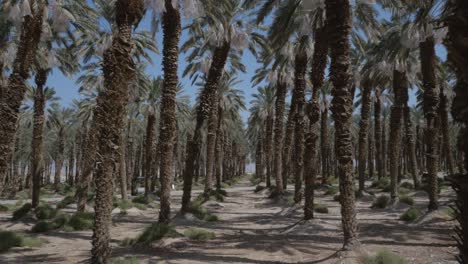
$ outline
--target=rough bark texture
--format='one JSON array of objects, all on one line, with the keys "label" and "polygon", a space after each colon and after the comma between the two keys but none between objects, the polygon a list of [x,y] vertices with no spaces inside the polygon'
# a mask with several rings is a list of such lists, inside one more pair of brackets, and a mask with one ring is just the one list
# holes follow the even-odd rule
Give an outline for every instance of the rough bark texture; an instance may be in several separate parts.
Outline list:
[{"label": "rough bark texture", "polygon": [[450,130],[449,132],[450,127],[448,115],[448,100],[446,95],[441,91],[440,96],[439,112],[441,124],[442,137],[443,141],[443,150],[445,154],[448,170],[451,175],[455,174],[455,167],[454,160],[451,143],[450,134]]},{"label": "rough bark texture", "polygon": [[216,89],[214,94],[210,98],[210,110],[208,120],[207,132],[206,143],[206,169],[205,190],[204,188],[205,195],[209,196],[213,189],[214,168],[215,160],[215,154],[217,137],[218,113],[218,107],[219,103],[218,96],[218,90]]},{"label": "rough bark texture", "polygon": [[376,168],[377,166],[378,179],[380,179],[384,177],[383,170],[383,159],[382,152],[383,154],[382,143],[382,123],[381,119],[382,105],[380,90],[377,89],[374,104],[374,134],[375,150]]},{"label": "rough bark texture", "polygon": [[[283,178],[282,169],[283,171],[282,163],[284,128],[284,122],[285,100],[287,91],[287,87],[285,83],[280,80],[277,84],[276,94],[275,111],[274,136],[274,169],[276,188],[276,193],[279,194],[283,193]],[[305,75],[305,69],[304,72]]]},{"label": "rough bark texture", "polygon": [[362,85],[361,110],[361,118],[359,124],[359,144],[358,157],[359,161],[358,165],[359,179],[359,192],[363,192],[365,189],[365,183],[366,177],[365,172],[367,163],[369,135],[369,123],[371,103],[371,88],[369,83],[364,82]]},{"label": "rough bark texture", "polygon": [[43,173],[44,168],[43,163],[44,163],[43,156],[43,138],[44,126],[45,114],[44,116],[45,108],[44,86],[46,82],[48,71],[46,70],[39,70],[37,74],[35,79],[36,87],[36,91],[34,99],[33,133],[31,156],[32,176],[33,187],[32,190],[32,208],[36,208],[39,204],[41,181],[41,177]]},{"label": "rough bark texture", "polygon": [[339,179],[340,198],[342,219],[342,225],[344,233],[344,249],[352,249],[357,242],[357,225],[355,204],[353,161],[352,159],[353,153],[351,141],[351,117],[353,110],[353,104],[352,81],[349,71],[350,63],[350,49],[349,36],[351,29],[351,8],[348,0],[327,0],[326,5],[327,23],[329,30],[331,57],[330,78],[333,84],[332,96],[333,96],[331,109],[335,123],[335,138],[336,158],[338,162],[337,171]]},{"label": "rough bark texture", "polygon": [[409,169],[412,176],[415,189],[418,189],[420,185],[419,173],[417,165],[417,159],[416,154],[415,141],[414,130],[411,118],[410,108],[408,106],[408,100],[406,100],[403,110],[404,116],[405,129],[406,141],[406,145],[408,153]]},{"label": "rough bark texture", "polygon": [[421,68],[424,92],[423,109],[426,120],[426,129],[425,133],[426,151],[427,168],[429,184],[429,200],[428,210],[438,210],[438,183],[437,179],[439,147],[438,141],[439,118],[438,114],[439,100],[439,92],[436,85],[435,68],[435,45],[433,37],[428,37],[425,41],[420,43],[420,52]]},{"label": "rough bark texture", "polygon": [[269,187],[271,186],[272,166],[272,161],[271,154],[272,156],[273,125],[274,121],[273,114],[269,113],[267,117],[266,124],[266,135],[264,145],[265,151],[266,173],[266,186]]},{"label": "rough bark texture", "polygon": [[[464,127],[460,133],[458,145],[460,152],[464,154],[464,169],[468,172],[468,128],[467,130],[468,122],[468,44],[466,40],[468,37],[468,20],[466,15],[468,12],[468,2],[464,0],[451,0],[446,2],[450,13],[448,20],[448,36],[446,39],[446,44],[448,51],[448,61],[455,72],[457,77],[457,83],[455,89],[455,97],[452,106],[452,115],[455,121],[462,123]],[[457,200],[458,214],[457,219],[460,225],[456,228],[458,245],[460,252],[458,256],[458,262],[464,264],[468,263],[468,178],[467,174],[463,174],[463,165],[460,174],[457,179],[459,183],[455,187],[457,194]]]},{"label": "rough bark texture", "polygon": [[214,169],[216,176],[216,189],[221,191],[222,187],[223,176],[222,173],[222,165],[223,161],[222,152],[222,148],[224,137],[223,129],[222,128],[223,113],[223,109],[218,103],[218,112],[217,135],[216,145],[215,158],[215,169]]},{"label": "rough bark texture", "polygon": [[64,158],[63,156],[65,147],[64,142],[64,132],[63,128],[60,128],[58,137],[57,146],[57,150],[55,162],[54,183],[54,188],[56,192],[58,192],[60,187],[61,180],[61,176],[63,164],[63,160]]},{"label": "rough bark texture", "polygon": [[150,184],[152,169],[152,164],[154,159],[153,144],[154,146],[155,137],[155,133],[156,117],[154,113],[149,113],[147,119],[146,135],[145,154],[145,163],[144,180],[145,196],[148,196],[150,191]]},{"label": "rough bark texture", "polygon": [[[315,31],[315,48],[312,60],[312,69],[310,73],[310,78],[313,88],[311,101],[307,104],[307,114],[309,121],[309,129],[306,135],[304,159],[304,170],[305,190],[304,219],[307,220],[314,218],[314,195],[315,181],[318,170],[317,142],[319,130],[318,123],[320,117],[319,96],[319,92],[323,85],[325,71],[328,46],[326,35],[326,26]],[[308,57],[304,54],[299,59],[300,65],[296,64],[296,69],[305,67],[298,72],[306,69]],[[296,85],[303,86],[301,89],[305,90],[305,80],[296,80]],[[303,100],[303,92],[299,94],[298,98]]]},{"label": "rough bark texture", "polygon": [[321,112],[320,145],[321,145],[321,155],[322,177],[322,184],[328,184],[328,179],[330,175],[330,151],[328,135],[328,105],[326,101],[324,101],[323,104],[323,109]]},{"label": "rough bark texture", "polygon": [[285,134],[284,141],[282,158],[283,162],[282,168],[283,180],[283,189],[286,190],[287,188],[288,179],[291,174],[291,169],[293,168],[291,160],[292,156],[292,150],[294,135],[294,123],[295,119],[294,118],[296,113],[297,105],[297,100],[294,91],[291,100],[290,111],[289,109],[288,118],[286,124]]},{"label": "rough bark texture", "polygon": [[117,0],[116,5],[116,12],[115,17],[118,30],[114,33],[111,47],[105,51],[103,63],[104,85],[104,91],[98,95],[95,115],[97,132],[98,133],[96,162],[97,166],[95,180],[96,189],[95,210],[94,227],[92,239],[91,264],[107,263],[111,253],[110,242],[110,234],[113,188],[113,175],[118,172],[117,165],[121,149],[120,140],[124,126],[124,118],[128,97],[128,85],[134,74],[134,63],[131,54],[132,49],[131,36],[132,26],[140,20],[143,14],[143,8],[144,4],[142,0]]},{"label": "rough bark texture", "polygon": [[166,11],[163,15],[163,25],[164,41],[163,60],[164,82],[162,97],[161,111],[160,146],[161,151],[160,155],[161,207],[159,215],[159,222],[165,223],[170,221],[170,209],[171,185],[174,178],[174,147],[177,134],[176,117],[176,99],[178,80],[178,73],[179,43],[181,32],[181,21],[179,7],[173,7],[170,0],[165,0]]},{"label": "rough bark texture", "polygon": [[[16,57],[13,63],[13,69],[6,84],[0,88],[1,93],[0,102],[0,193],[4,192],[4,185],[8,169],[8,165],[13,151],[18,119],[20,107],[27,89],[26,82],[29,77],[30,68],[36,53],[42,30],[43,16],[43,11],[44,5],[40,4],[37,11],[31,7],[32,14],[24,17],[21,30]],[[34,0],[30,0],[30,5],[32,6],[36,4]]]},{"label": "rough bark texture", "polygon": [[295,183],[294,202],[299,204],[302,199],[302,183],[304,176],[304,163],[305,129],[305,123],[304,116],[305,112],[304,108],[305,102],[306,77],[307,63],[307,55],[305,51],[301,50],[295,55],[295,87],[294,91],[296,99],[295,125],[294,152],[294,165]]},{"label": "rough bark texture", "polygon": [[77,204],[77,212],[84,212],[86,208],[86,203],[88,198],[88,194],[91,180],[94,169],[95,158],[96,154],[96,147],[97,142],[95,121],[93,120],[89,129],[86,125],[86,135],[84,139],[82,152],[87,154],[83,155],[82,165],[81,163],[82,169],[81,177],[77,188],[76,196]]},{"label": "rough bark texture", "polygon": [[190,208],[191,193],[193,178],[195,171],[195,164],[200,155],[201,147],[201,130],[205,120],[208,118],[211,107],[211,98],[216,97],[220,79],[230,51],[230,42],[225,42],[220,46],[215,48],[212,61],[205,85],[201,95],[200,103],[197,109],[196,125],[192,140],[187,143],[187,156],[185,164],[184,175],[183,174],[184,182],[182,204],[182,212],[187,212]]},{"label": "rough bark texture", "polygon": [[389,148],[390,171],[391,185],[391,198],[393,203],[396,203],[398,199],[398,173],[399,171],[402,136],[403,109],[404,93],[407,82],[405,73],[394,70],[393,75],[393,81],[394,103],[391,108],[390,125],[390,129]]}]

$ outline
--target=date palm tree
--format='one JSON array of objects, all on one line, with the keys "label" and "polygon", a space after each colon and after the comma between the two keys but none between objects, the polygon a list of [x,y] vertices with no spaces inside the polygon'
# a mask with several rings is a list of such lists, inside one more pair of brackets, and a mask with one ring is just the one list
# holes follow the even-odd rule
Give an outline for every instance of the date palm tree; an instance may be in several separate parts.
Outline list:
[{"label": "date palm tree", "polygon": [[338,165],[337,169],[339,180],[340,197],[342,221],[342,225],[344,233],[344,249],[351,250],[357,241],[357,226],[355,204],[354,183],[352,157],[351,134],[350,135],[351,118],[353,106],[353,96],[351,93],[352,85],[351,76],[348,71],[350,67],[350,50],[349,35],[351,31],[351,23],[352,19],[350,2],[347,0],[326,0],[326,10],[327,24],[329,32],[333,32],[329,39],[331,63],[330,70],[330,79],[333,84],[332,93],[333,97],[331,110],[333,118],[335,122],[335,139],[336,157],[338,161]]},{"label": "date palm tree", "polygon": [[144,14],[144,3],[140,0],[133,0],[129,1],[117,0],[115,4],[115,22],[118,29],[113,33],[111,46],[104,51],[103,59],[104,91],[98,95],[95,113],[95,123],[97,134],[96,174],[94,179],[96,187],[95,212],[94,227],[92,240],[91,263],[107,263],[111,250],[109,245],[110,241],[110,232],[112,204],[114,161],[119,160],[122,132],[124,128],[124,119],[128,98],[128,86],[134,75],[135,67],[132,56],[132,27],[138,24]]}]

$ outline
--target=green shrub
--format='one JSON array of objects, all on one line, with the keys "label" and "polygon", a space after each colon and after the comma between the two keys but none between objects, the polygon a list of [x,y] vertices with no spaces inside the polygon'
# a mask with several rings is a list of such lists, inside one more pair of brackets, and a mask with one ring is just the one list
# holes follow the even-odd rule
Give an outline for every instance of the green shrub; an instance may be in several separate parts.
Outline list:
[{"label": "green shrub", "polygon": [[331,186],[326,190],[325,195],[333,196],[337,194],[338,192],[338,187],[334,186]]},{"label": "green shrub", "polygon": [[139,243],[149,244],[155,241],[157,241],[165,237],[174,237],[178,236],[178,234],[175,230],[173,226],[168,225],[159,223],[153,223],[150,227],[146,228],[142,234],[136,239],[136,242]]},{"label": "green shrub", "polygon": [[407,195],[409,194],[411,190],[403,187],[400,187],[399,190],[398,189],[400,195]]},{"label": "green shrub", "polygon": [[418,208],[412,207],[411,207],[404,213],[403,214],[400,218],[402,220],[407,222],[411,222],[415,220],[421,216],[421,212]]},{"label": "green shrub", "polygon": [[61,200],[57,205],[57,209],[61,209],[65,208],[69,205],[75,203],[75,201],[74,197],[70,195],[70,196],[63,197],[65,198]]},{"label": "green shrub", "polygon": [[47,219],[51,219],[55,217],[57,213],[57,210],[56,210],[49,205],[48,204],[44,204],[39,206],[35,209],[35,214],[38,219],[43,220]]},{"label": "green shrub", "polygon": [[41,233],[49,231],[54,229],[54,225],[50,222],[46,221],[39,221],[32,227],[31,232],[36,233]]},{"label": "green shrub", "polygon": [[190,239],[194,240],[205,241],[213,239],[215,236],[216,235],[212,232],[207,231],[202,229],[192,228],[190,228],[184,231],[184,236],[188,237]]},{"label": "green shrub", "polygon": [[446,215],[450,217],[450,219],[455,219],[457,214],[455,210],[451,207],[450,207],[446,209],[445,208],[444,212]]},{"label": "green shrub", "polygon": [[402,195],[404,196],[400,196],[399,200],[401,201],[399,202],[412,206],[414,205],[414,200],[413,198],[406,195]]},{"label": "green shrub", "polygon": [[17,247],[21,247],[22,243],[22,236],[14,232],[6,231],[0,231],[0,252],[4,252],[9,250],[10,248]]},{"label": "green shrub", "polygon": [[410,189],[414,189],[414,185],[412,183],[408,182],[404,182],[400,184],[400,188]]},{"label": "green shrub", "polygon": [[406,264],[407,262],[404,258],[394,254],[388,251],[384,250],[385,251],[380,251],[376,256],[370,257],[365,257],[362,262],[365,264]]},{"label": "green shrub", "polygon": [[144,195],[139,195],[141,196],[138,196],[132,199],[132,202],[135,203],[143,204],[148,205],[150,202],[147,196],[146,198]]},{"label": "green shrub", "polygon": [[0,205],[0,212],[7,212],[9,209],[9,207],[5,205]]},{"label": "green shrub", "polygon": [[219,217],[217,215],[209,214],[205,216],[203,220],[209,222],[214,222],[219,221]]},{"label": "green shrub", "polygon": [[314,207],[314,211],[318,213],[327,214],[329,213],[329,211],[326,205],[320,204],[315,204]]},{"label": "green shrub", "polygon": [[387,207],[390,201],[390,197],[385,195],[380,195],[382,196],[377,197],[374,201],[371,207],[371,208],[378,209],[383,209]]},{"label": "green shrub", "polygon": [[334,201],[339,202],[340,200],[340,195],[338,194],[334,196],[333,199]]},{"label": "green shrub", "polygon": [[94,218],[94,214],[93,213],[83,212],[85,213],[80,212],[79,213],[75,213],[70,219],[68,223],[68,225],[77,231],[93,229]]},{"label": "green shrub", "polygon": [[111,259],[111,264],[137,264],[141,263],[135,258],[133,257],[131,258],[121,258]]},{"label": "green shrub", "polygon": [[31,211],[32,205],[30,203],[26,203],[18,209],[13,212],[12,220],[14,221],[18,220],[22,218],[26,215]]},{"label": "green shrub", "polygon": [[201,204],[193,202],[191,205],[190,210],[189,210],[194,216],[200,220],[211,222],[220,220],[218,218],[218,217],[210,213],[205,209],[201,206]]},{"label": "green shrub", "polygon": [[257,185],[254,191],[256,193],[260,192],[266,189],[266,187],[261,185]]},{"label": "green shrub", "polygon": [[52,222],[54,226],[55,229],[61,228],[68,224],[68,223],[70,220],[70,216],[66,214],[59,214]]},{"label": "green shrub", "polygon": [[41,245],[43,241],[42,240],[26,236],[15,232],[7,231],[1,231],[0,229],[0,252],[4,252],[14,247],[37,247]]},{"label": "green shrub", "polygon": [[372,182],[371,187],[374,188],[384,189],[390,186],[390,179],[389,177],[385,177],[378,180]]},{"label": "green shrub", "polygon": [[261,182],[262,181],[261,178],[257,177],[257,175],[253,174],[250,179],[251,184],[254,185],[259,185]]}]

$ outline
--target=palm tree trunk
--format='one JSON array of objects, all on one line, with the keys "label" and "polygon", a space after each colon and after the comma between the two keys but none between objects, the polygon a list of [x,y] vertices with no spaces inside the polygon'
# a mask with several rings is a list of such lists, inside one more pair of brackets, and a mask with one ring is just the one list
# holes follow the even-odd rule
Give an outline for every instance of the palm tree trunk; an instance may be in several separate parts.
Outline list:
[{"label": "palm tree trunk", "polygon": [[292,152],[292,147],[294,136],[295,121],[295,117],[297,106],[297,100],[296,95],[294,91],[291,100],[291,104],[286,125],[285,135],[284,139],[283,154],[282,158],[283,162],[282,168],[283,180],[283,189],[286,190],[287,188],[288,179],[291,173],[292,166],[291,162]]},{"label": "palm tree trunk", "polygon": [[328,106],[325,97],[324,99],[323,105],[323,109],[321,112],[321,129],[320,133],[321,137],[320,136],[321,151],[322,173],[322,184],[328,184],[328,178],[330,175],[329,167],[330,157],[330,151],[328,137]]},{"label": "palm tree trunk", "polygon": [[369,83],[364,82],[362,85],[362,98],[361,113],[361,117],[359,125],[359,151],[358,149],[359,167],[358,169],[359,173],[359,192],[361,193],[365,191],[365,181],[366,177],[365,173],[367,162],[368,150],[369,126],[369,122],[371,103],[371,88]]},{"label": "palm tree trunk", "polygon": [[206,144],[207,151],[206,152],[206,166],[207,170],[206,174],[204,194],[209,197],[213,189],[214,168],[215,162],[215,153],[217,137],[217,128],[219,116],[218,115],[219,97],[217,89],[209,100],[210,102],[210,111],[208,121],[207,133]]},{"label": "palm tree trunk", "polygon": [[338,162],[337,170],[339,178],[342,221],[342,225],[344,233],[344,249],[350,249],[357,243],[357,224],[355,206],[354,179],[353,169],[351,135],[351,117],[353,110],[353,104],[352,81],[349,72],[350,61],[349,56],[350,51],[349,36],[351,29],[351,8],[348,0],[327,0],[326,4],[327,24],[331,33],[330,38],[331,65],[330,70],[330,78],[334,86],[332,92],[333,97],[331,109],[335,123],[335,138],[336,158]]},{"label": "palm tree trunk", "polygon": [[223,108],[218,105],[218,113],[217,136],[216,145],[215,160],[215,164],[216,184],[216,189],[221,191],[222,187],[222,185],[221,187],[223,177],[222,176],[222,159],[221,154],[222,156],[223,133],[221,125],[222,125],[223,115]]},{"label": "palm tree trunk", "polygon": [[45,110],[45,105],[44,86],[46,82],[47,78],[48,70],[39,70],[36,75],[35,81],[36,83],[36,91],[34,99],[33,135],[31,155],[32,159],[31,161],[32,169],[33,186],[32,191],[32,208],[36,208],[39,204],[41,181],[41,177],[43,173],[44,168],[43,163],[44,163],[43,156],[43,142],[44,122],[45,118],[44,114]]},{"label": "palm tree trunk", "polygon": [[423,108],[426,121],[426,137],[425,135],[427,151],[427,168],[429,180],[429,200],[428,210],[438,210],[438,183],[437,179],[438,165],[438,138],[439,120],[438,116],[439,98],[439,92],[436,86],[435,65],[435,45],[433,37],[427,37],[425,41],[420,43],[420,54],[422,78],[423,79],[424,95]]},{"label": "palm tree trunk", "polygon": [[200,98],[200,103],[197,110],[197,116],[195,129],[192,140],[188,143],[187,150],[187,155],[184,172],[184,182],[181,212],[188,212],[190,205],[192,185],[196,159],[200,156],[201,142],[201,129],[205,120],[209,115],[211,107],[212,98],[216,96],[219,82],[225,65],[227,61],[230,49],[230,42],[225,42],[220,46],[215,48],[212,61],[205,85],[205,87]]},{"label": "palm tree trunk", "polygon": [[144,5],[143,0],[117,0],[115,17],[118,31],[114,33],[111,47],[104,52],[103,68],[104,80],[104,92],[98,95],[95,116],[97,132],[97,149],[96,162],[97,166],[95,179],[96,191],[94,227],[92,240],[91,263],[96,264],[107,263],[111,252],[110,244],[110,234],[113,188],[113,176],[118,170],[115,165],[115,161],[119,160],[120,150],[120,140],[124,126],[124,118],[128,101],[128,85],[134,74],[134,64],[131,53],[133,48],[131,37],[132,25],[142,18]]},{"label": "palm tree trunk", "polygon": [[450,133],[449,129],[450,129],[447,106],[448,102],[447,96],[441,91],[440,96],[440,103],[439,108],[441,123],[441,127],[443,139],[443,149],[445,153],[446,157],[446,161],[448,168],[449,174],[451,175],[455,174],[455,168],[453,154],[451,144]]},{"label": "palm tree trunk", "polygon": [[390,125],[390,129],[389,148],[390,169],[391,187],[391,199],[394,204],[398,201],[398,177],[400,165],[400,159],[402,136],[403,107],[403,101],[406,96],[404,92],[406,90],[407,82],[405,73],[399,71],[395,69],[393,72],[393,79],[394,103],[391,108]]},{"label": "palm tree trunk", "polygon": [[[29,77],[30,68],[35,55],[42,31],[43,15],[44,3],[38,6],[39,12],[35,13],[35,9],[31,8],[32,14],[23,18],[16,57],[13,64],[13,70],[9,77],[6,85],[0,88],[1,93],[0,102],[0,193],[4,192],[4,185],[8,169],[8,165],[14,149],[14,140],[17,130],[17,125],[20,107],[27,89],[26,82]],[[35,0],[31,0],[30,3],[31,6],[35,5]]]},{"label": "palm tree trunk", "polygon": [[374,104],[374,126],[375,126],[374,130],[375,152],[377,171],[378,175],[378,179],[380,179],[384,177],[383,168],[383,159],[382,136],[382,123],[381,119],[382,105],[380,90],[376,90],[376,94]]},{"label": "palm tree trunk", "polygon": [[77,212],[85,212],[86,206],[90,184],[94,168],[95,159],[96,155],[96,151],[95,147],[97,143],[96,130],[96,125],[94,119],[89,129],[85,123],[84,126],[86,128],[85,135],[83,142],[83,148],[82,152],[87,154],[83,155],[82,165],[81,163],[82,169],[81,178],[80,178],[76,193],[77,207]]},{"label": "palm tree trunk", "polygon": [[[304,162],[305,197],[304,212],[304,219],[307,220],[314,218],[314,195],[315,181],[318,169],[317,154],[317,141],[319,129],[318,124],[320,117],[319,96],[319,92],[323,85],[325,70],[327,62],[326,60],[327,56],[328,45],[326,36],[327,32],[327,27],[325,26],[315,31],[315,48],[312,60],[312,70],[310,73],[310,77],[313,88],[311,101],[308,106],[307,113],[309,120],[309,130],[306,136]],[[301,104],[304,99],[305,83],[305,79],[296,79],[296,85],[300,87],[302,86],[301,91],[298,96],[298,114],[302,107]],[[305,72],[308,58],[306,54],[303,54],[299,61],[300,63],[296,65],[296,72]],[[298,59],[296,56],[296,63]]]},{"label": "palm tree trunk", "polygon": [[120,187],[121,197],[124,202],[128,199],[127,190],[127,181],[126,160],[126,143],[122,134],[121,136],[121,143],[120,147],[121,149],[119,157],[119,164],[118,162],[119,168],[119,173]]},{"label": "palm tree trunk", "polygon": [[145,165],[144,178],[145,196],[148,196],[150,191],[150,184],[152,169],[151,171],[152,166],[152,162],[154,158],[153,148],[155,137],[155,131],[156,117],[154,113],[149,113],[147,119],[146,135],[145,154]]},{"label": "palm tree trunk", "polygon": [[55,166],[54,186],[55,191],[58,192],[60,187],[62,170],[63,164],[63,155],[65,146],[64,145],[64,138],[63,131],[59,131],[58,145],[57,156]]},{"label": "palm tree trunk", "polygon": [[176,99],[178,80],[178,68],[179,48],[178,48],[181,32],[180,12],[178,7],[173,7],[170,0],[165,0],[166,11],[163,15],[164,48],[163,52],[164,86],[162,95],[161,116],[160,142],[161,152],[160,172],[161,190],[161,208],[159,216],[159,221],[164,223],[169,222],[170,216],[170,207],[171,187],[174,176],[174,147],[177,134],[176,117]]},{"label": "palm tree trunk", "polygon": [[272,113],[269,113],[267,117],[266,124],[266,136],[264,145],[265,149],[266,163],[266,185],[267,187],[271,187],[272,166],[272,162],[271,158],[272,152],[273,127],[274,120],[273,115]]},{"label": "palm tree trunk", "polygon": [[274,168],[276,188],[276,194],[282,194],[283,190],[282,157],[284,130],[284,117],[285,103],[285,99],[287,92],[287,87],[285,83],[280,79],[283,77],[280,77],[277,83],[276,95],[275,110],[274,135]]},{"label": "palm tree trunk", "polygon": [[413,129],[413,125],[411,119],[410,113],[410,109],[407,105],[407,102],[406,102],[403,110],[404,114],[406,141],[406,146],[408,151],[410,172],[413,178],[413,182],[415,189],[418,189],[420,185],[419,174],[417,163],[414,134]]}]

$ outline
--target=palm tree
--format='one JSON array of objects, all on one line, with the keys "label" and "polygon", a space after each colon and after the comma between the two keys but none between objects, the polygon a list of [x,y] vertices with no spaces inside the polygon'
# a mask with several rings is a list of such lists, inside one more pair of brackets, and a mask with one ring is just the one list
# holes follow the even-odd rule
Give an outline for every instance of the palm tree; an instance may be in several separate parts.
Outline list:
[{"label": "palm tree", "polygon": [[[468,136],[468,131],[466,127],[468,126],[467,108],[468,96],[467,88],[468,80],[468,68],[463,65],[467,65],[468,51],[468,47],[467,43],[463,41],[465,34],[468,29],[468,23],[465,18],[465,15],[468,10],[468,6],[466,1],[456,0],[446,1],[446,7],[448,30],[448,37],[446,40],[446,44],[448,51],[448,60],[456,75],[457,79],[455,90],[455,96],[452,106],[452,114],[455,120],[466,126],[460,132],[460,138],[466,139]],[[457,258],[460,263],[468,263],[468,182],[466,176],[461,173],[459,176],[455,178],[455,182],[454,186],[457,193],[457,203],[458,215],[457,219],[460,225],[456,230],[457,234],[457,241],[460,252]],[[468,144],[462,140],[459,143],[459,147],[464,154],[464,169],[468,172]]]},{"label": "palm tree", "polygon": [[339,180],[342,221],[342,225],[344,233],[344,249],[350,250],[357,243],[357,225],[355,207],[354,178],[353,174],[352,151],[350,129],[353,104],[353,96],[351,93],[351,77],[348,71],[350,64],[349,56],[350,51],[349,36],[351,29],[351,7],[348,0],[326,0],[326,7],[327,25],[329,28],[329,32],[333,32],[329,40],[331,56],[330,77],[333,87],[332,93],[333,97],[332,105],[331,109],[335,123],[335,139],[336,157],[338,161],[338,165],[337,169]]},{"label": "palm tree", "polygon": [[178,80],[178,68],[179,48],[178,48],[181,31],[181,22],[179,6],[172,7],[172,0],[166,0],[165,3],[166,10],[163,14],[164,47],[163,54],[164,78],[161,108],[160,144],[161,152],[161,207],[159,217],[159,222],[168,222],[170,215],[170,191],[172,180],[174,177],[174,142],[177,134],[176,119],[176,99]]},{"label": "palm tree", "polygon": [[104,91],[98,95],[95,113],[95,123],[97,134],[97,149],[96,162],[97,166],[95,180],[96,190],[94,226],[92,244],[91,263],[106,263],[110,255],[110,235],[109,231],[111,223],[114,161],[119,159],[122,133],[124,126],[124,117],[128,100],[128,90],[129,80],[133,79],[135,65],[132,58],[132,27],[141,20],[144,10],[144,3],[140,0],[116,0],[115,5],[115,20],[118,30],[113,33],[112,44],[104,53],[103,69],[104,77]]}]

